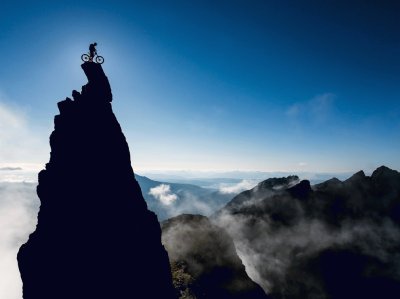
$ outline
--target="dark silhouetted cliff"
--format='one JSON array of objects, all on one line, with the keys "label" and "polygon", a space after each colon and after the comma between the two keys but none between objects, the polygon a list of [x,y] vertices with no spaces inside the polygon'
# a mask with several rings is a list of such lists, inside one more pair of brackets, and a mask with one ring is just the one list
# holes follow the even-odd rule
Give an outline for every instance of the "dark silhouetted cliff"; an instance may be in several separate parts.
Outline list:
[{"label": "dark silhouetted cliff", "polygon": [[28,242],[21,247],[18,256],[18,261],[23,283],[23,299],[120,298],[177,298],[173,288],[168,255],[161,243],[161,230],[155,214],[148,210],[140,189],[132,170],[128,145],[111,107],[112,95],[108,80],[99,64],[89,62],[82,65],[89,82],[82,88],[82,92],[73,91],[73,101],[69,98],[58,103],[60,114],[54,118],[55,128],[50,137],[51,156],[45,170],[40,172],[37,191],[41,204],[36,231],[30,235]]},{"label": "dark silhouetted cliff", "polygon": [[185,214],[167,220],[162,223],[163,237],[163,242],[168,250],[172,267],[173,279],[175,287],[179,290],[181,299],[210,299],[214,298],[223,299],[266,299],[268,298],[260,286],[255,283],[249,278],[241,261],[237,254],[232,240],[228,234],[222,229],[212,224],[207,217],[199,215],[193,215]]}]

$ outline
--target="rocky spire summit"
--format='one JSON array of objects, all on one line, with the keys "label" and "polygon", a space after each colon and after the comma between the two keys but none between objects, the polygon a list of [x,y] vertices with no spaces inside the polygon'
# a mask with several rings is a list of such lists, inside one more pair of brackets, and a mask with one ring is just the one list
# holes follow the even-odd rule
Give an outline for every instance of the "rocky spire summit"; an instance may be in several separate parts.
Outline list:
[{"label": "rocky spire summit", "polygon": [[27,243],[22,246],[18,254],[18,260],[23,286],[23,295],[24,299],[155,298],[177,298],[173,288],[168,255],[161,243],[161,230],[155,214],[148,210],[132,169],[128,145],[111,107],[112,95],[109,82],[100,64],[85,62],[82,67],[88,79],[81,92],[73,91],[73,100],[68,98],[58,103],[60,114],[54,117],[55,128],[50,137],[51,152],[49,164],[39,174],[39,183],[37,191],[41,204],[36,231],[31,234]]}]

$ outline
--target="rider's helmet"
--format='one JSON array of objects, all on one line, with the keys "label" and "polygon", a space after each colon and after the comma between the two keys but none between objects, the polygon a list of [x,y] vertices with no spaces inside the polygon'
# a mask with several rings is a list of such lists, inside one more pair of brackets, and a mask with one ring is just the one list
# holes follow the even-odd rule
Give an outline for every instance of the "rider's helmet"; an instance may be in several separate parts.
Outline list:
[{"label": "rider's helmet", "polygon": [[96,41],[93,45],[96,46],[97,46],[97,45]]}]

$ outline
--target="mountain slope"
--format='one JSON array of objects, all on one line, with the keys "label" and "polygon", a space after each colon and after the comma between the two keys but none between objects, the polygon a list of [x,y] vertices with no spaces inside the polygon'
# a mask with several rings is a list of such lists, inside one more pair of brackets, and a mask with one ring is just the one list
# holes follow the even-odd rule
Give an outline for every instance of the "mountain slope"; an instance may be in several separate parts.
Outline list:
[{"label": "mountain slope", "polygon": [[247,273],[270,294],[277,298],[396,298],[400,287],[400,213],[400,173],[385,167],[380,167],[369,177],[360,171],[343,182],[337,179],[332,179],[312,187],[308,181],[302,181],[293,185],[297,178],[291,177],[264,181],[253,189],[240,194],[212,217],[214,223],[225,228],[233,239],[239,255],[246,267]]},{"label": "mountain slope", "polygon": [[166,247],[168,251],[171,264],[175,287],[179,290],[182,299],[187,299],[191,298],[204,299],[218,298],[223,299],[266,299],[267,297],[261,288],[249,278],[241,261],[237,255],[234,245],[231,239],[224,230],[214,225],[205,216],[184,214],[167,220],[162,223],[163,238],[163,243]]}]

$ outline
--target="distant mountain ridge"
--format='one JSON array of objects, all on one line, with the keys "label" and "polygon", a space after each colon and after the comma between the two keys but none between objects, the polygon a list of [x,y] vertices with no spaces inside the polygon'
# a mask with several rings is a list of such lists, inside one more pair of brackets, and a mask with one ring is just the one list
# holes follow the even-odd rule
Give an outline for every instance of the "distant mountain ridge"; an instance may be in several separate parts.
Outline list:
[{"label": "distant mountain ridge", "polygon": [[[147,177],[136,174],[134,175],[139,184],[149,209],[156,213],[160,222],[161,221],[182,214],[200,214],[206,216],[210,215],[217,210],[223,207],[235,194],[226,194],[222,193],[217,190],[204,188],[196,185],[190,184],[175,183],[163,182],[152,180]],[[171,194],[177,195],[175,200],[167,205],[150,193],[151,189],[162,185],[169,185]]]}]

